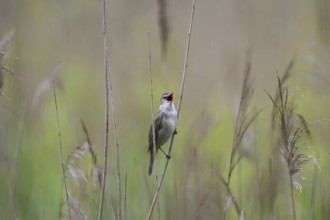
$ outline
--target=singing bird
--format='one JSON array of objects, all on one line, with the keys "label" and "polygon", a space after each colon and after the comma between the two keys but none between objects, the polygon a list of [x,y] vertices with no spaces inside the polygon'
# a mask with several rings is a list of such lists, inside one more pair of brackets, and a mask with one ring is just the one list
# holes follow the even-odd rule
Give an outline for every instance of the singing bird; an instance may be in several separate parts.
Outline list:
[{"label": "singing bird", "polygon": [[[161,148],[170,138],[172,134],[176,132],[177,117],[177,112],[173,103],[173,92],[165,92],[161,97],[159,111],[156,116],[154,120],[155,138],[155,142],[156,154],[160,148],[166,156],[169,157]],[[153,170],[154,159],[153,134],[153,127],[151,124],[149,132],[149,144],[148,151],[150,155],[150,162],[149,167],[148,174],[151,175]]]}]

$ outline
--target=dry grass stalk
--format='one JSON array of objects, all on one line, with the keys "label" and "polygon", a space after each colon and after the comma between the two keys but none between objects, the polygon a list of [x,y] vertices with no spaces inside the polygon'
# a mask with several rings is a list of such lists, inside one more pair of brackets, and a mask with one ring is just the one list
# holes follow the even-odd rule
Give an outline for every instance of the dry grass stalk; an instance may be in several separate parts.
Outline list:
[{"label": "dry grass stalk", "polygon": [[[251,125],[255,120],[261,111],[254,111],[251,113],[248,112],[248,108],[254,91],[252,84],[251,73],[251,62],[248,60],[245,65],[243,85],[242,84],[242,89],[240,102],[237,116],[234,130],[233,141],[231,152],[229,169],[227,179],[229,180],[225,181],[225,180],[221,174],[220,177],[221,181],[226,188],[227,193],[229,196],[229,200],[234,204],[236,212],[240,217],[244,219],[244,214],[239,205],[230,188],[230,182],[233,172],[242,158],[242,154],[241,150],[242,142],[246,132]],[[247,56],[249,60],[250,54],[248,50]]]},{"label": "dry grass stalk", "polygon": [[[117,130],[116,117],[115,113],[114,100],[112,95],[112,91],[111,82],[109,82],[110,93],[110,99],[112,110],[112,119],[114,131],[114,136],[116,148],[116,152],[117,170],[118,188],[118,219],[121,220],[121,212],[122,211],[121,204],[121,181],[120,162],[120,158],[119,147]],[[109,81],[110,81],[110,75],[109,77]]]},{"label": "dry grass stalk", "polygon": [[122,211],[121,204],[121,182],[120,161],[119,144],[118,142],[117,127],[115,110],[114,101],[112,90],[111,79],[109,71],[109,55],[108,48],[107,33],[106,10],[106,5],[105,0],[103,0],[101,8],[102,8],[102,19],[103,27],[104,59],[105,65],[104,69],[106,85],[106,123],[104,155],[104,166],[103,173],[102,190],[101,194],[99,212],[98,219],[101,220],[102,218],[102,214],[104,198],[105,185],[107,165],[108,140],[109,133],[109,129],[108,125],[109,121],[109,98],[110,102],[112,111],[112,118],[114,133],[114,137],[116,149],[117,168],[118,188],[118,220],[121,220],[121,209]]},{"label": "dry grass stalk", "polygon": [[[67,183],[72,182],[72,186],[68,185],[69,204],[72,211],[72,217],[80,219],[88,219],[85,213],[88,213],[88,208],[92,207],[96,204],[96,200],[93,197],[93,192],[89,192],[88,186],[94,185],[92,189],[95,189],[96,181],[101,188],[102,180],[102,173],[101,169],[97,165],[97,156],[93,149],[92,145],[87,128],[83,121],[81,119],[82,129],[85,135],[86,142],[78,146],[71,152],[67,158],[67,162],[65,165],[65,171],[67,178]],[[86,156],[90,156],[92,167],[89,171],[84,169],[84,159]],[[60,218],[64,217],[62,208],[63,203],[60,208]],[[86,197],[89,198],[87,205],[83,203]]]},{"label": "dry grass stalk", "polygon": [[87,128],[82,119],[81,121],[82,127],[83,133],[84,131],[85,136],[88,146],[88,150],[91,156],[91,160],[93,165],[93,171],[94,183],[97,182],[98,182],[100,187],[102,187],[102,170],[97,164],[97,156],[93,148],[92,142],[91,142]]},{"label": "dry grass stalk", "polygon": [[[269,187],[268,191],[270,191],[269,198],[269,203],[270,213],[274,214],[275,216],[275,212],[274,208],[275,208],[276,197],[278,194],[280,179],[278,178],[279,166],[277,166],[279,162],[277,156],[274,156],[278,154],[277,153],[278,147],[277,149],[278,144],[273,144],[273,143],[278,141],[276,137],[276,132],[277,127],[276,125],[277,113],[275,108],[273,108],[271,113],[270,130],[270,142],[272,147],[272,151],[271,155],[269,159],[269,170],[265,172],[265,175],[269,174],[271,180],[269,182]],[[281,80],[282,85],[293,75],[293,71],[292,70],[296,60],[295,58],[292,58],[285,70],[283,75],[280,80]],[[273,99],[274,99],[276,103],[279,102],[280,96],[278,90],[275,94]],[[261,206],[267,206],[267,202],[263,202]],[[263,200],[265,200],[265,197],[263,197]]]},{"label": "dry grass stalk", "polygon": [[276,112],[275,116],[278,120],[279,124],[280,140],[281,152],[286,162],[290,179],[291,197],[293,213],[293,218],[296,219],[296,214],[294,198],[293,191],[294,186],[301,188],[300,184],[295,184],[293,180],[293,175],[301,171],[303,165],[309,162],[317,164],[317,160],[313,157],[303,152],[304,148],[302,143],[299,142],[305,137],[311,138],[311,132],[309,127],[317,122],[310,123],[308,124],[303,116],[295,112],[295,108],[294,101],[289,99],[289,95],[288,88],[283,87],[283,82],[278,76],[278,90],[277,95],[273,98],[267,91],[267,94],[272,102],[273,106],[273,112]]},{"label": "dry grass stalk", "polygon": [[104,137],[105,135],[104,152],[104,162],[102,180],[102,187],[100,197],[100,201],[98,213],[98,220],[102,220],[103,210],[104,200],[105,186],[107,170],[108,147],[109,131],[109,82],[108,77],[109,79],[108,66],[108,49],[107,38],[106,17],[106,5],[105,0],[102,0],[102,7],[101,5],[102,13],[103,35],[103,39],[104,59],[104,63],[105,85],[105,91],[106,95],[105,106],[105,132]]},{"label": "dry grass stalk", "polygon": [[[295,61],[294,57],[290,62],[286,68],[286,69],[283,75],[280,80],[282,85],[292,76],[292,69],[295,62]],[[277,109],[273,108],[271,116],[272,120],[271,121],[271,126],[272,132],[271,131],[272,135],[274,132],[273,132],[275,128],[275,125],[276,113],[277,115],[276,110]],[[280,97],[280,93],[278,92],[275,93],[274,101],[277,103],[279,102]]]},{"label": "dry grass stalk", "polygon": [[[120,161],[120,154],[118,138],[117,127],[117,120],[115,111],[115,107],[112,88],[111,81],[111,75],[108,70],[109,63],[108,46],[107,38],[106,20],[106,11],[104,8],[103,12],[104,28],[104,34],[105,42],[104,40],[105,47],[104,47],[106,51],[105,56],[107,68],[106,72],[108,73],[108,89],[107,91],[110,99],[111,108],[112,112],[112,122],[114,134],[114,138],[116,149],[117,180],[118,182],[118,220],[121,220],[121,215],[122,210],[121,206],[122,206],[121,186],[121,182]],[[103,7],[105,7],[105,3],[104,2]]]},{"label": "dry grass stalk", "polygon": [[65,189],[66,199],[68,207],[68,210],[69,218],[72,219],[70,207],[70,203],[69,198],[67,187],[67,182],[65,172],[63,155],[63,151],[61,135],[60,126],[60,122],[58,112],[58,108],[56,95],[56,91],[55,87],[54,78],[52,81],[53,88],[53,92],[55,105],[57,124],[58,130],[59,143],[60,153],[62,172],[63,180]]},{"label": "dry grass stalk", "polygon": [[260,111],[248,114],[247,112],[249,105],[250,101],[254,91],[252,85],[250,73],[251,71],[251,62],[247,62],[245,68],[244,79],[243,83],[241,96],[239,108],[237,117],[234,131],[233,142],[231,154],[230,159],[230,165],[228,175],[228,184],[230,184],[230,180],[233,172],[242,157],[240,150],[242,141],[245,134],[248,129],[252,123],[257,117],[259,115]]},{"label": "dry grass stalk", "polygon": [[[148,32],[148,49],[149,67],[150,86],[151,105],[151,116],[152,124],[153,140],[153,145],[154,163],[153,168],[155,171],[156,192],[158,198],[159,189],[158,191],[158,180],[157,167],[156,146],[156,142],[155,137],[156,137],[155,133],[154,120],[154,101],[153,86],[152,69],[152,65],[150,39],[150,32]],[[158,219],[160,219],[160,212],[159,199],[157,200],[158,206]]]},{"label": "dry grass stalk", "polygon": [[93,164],[96,165],[97,165],[97,158],[96,154],[93,149],[91,140],[90,139],[89,135],[88,130],[83,120],[81,118],[81,123],[82,129],[85,135],[86,140],[89,146],[89,148],[88,148],[91,155]]},{"label": "dry grass stalk", "polygon": [[[310,207],[310,218],[311,220],[315,219],[314,214],[315,205],[316,189],[318,188],[316,188],[318,177],[318,170],[319,168],[317,164],[314,165],[313,174],[312,188],[311,192]],[[316,153],[316,154],[317,159],[319,155],[318,154],[318,150]]]},{"label": "dry grass stalk", "polygon": [[[242,211],[237,201],[230,188],[229,184],[221,174],[219,174],[220,179],[222,183],[225,187],[228,195],[228,199],[230,199],[227,201],[231,201],[234,205],[235,209],[239,216],[242,212]],[[230,205],[229,203],[228,207]],[[225,209],[227,209],[226,207]]]},{"label": "dry grass stalk", "polygon": [[112,88],[111,84],[110,75],[109,76],[109,82],[110,100],[112,111],[112,119],[114,131],[114,135],[116,150],[117,171],[118,189],[118,219],[121,220],[121,214],[122,210],[121,205],[121,182],[120,162],[120,155],[117,130],[116,116],[115,111],[114,101],[112,93]]},{"label": "dry grass stalk", "polygon": [[207,193],[202,199],[197,208],[196,212],[196,216],[195,218],[196,220],[201,219],[202,215],[201,211],[203,207],[209,198],[210,194],[212,189],[211,190],[207,192]]},{"label": "dry grass stalk", "polygon": [[[193,0],[192,7],[191,15],[190,19],[190,23],[188,32],[187,45],[186,49],[185,58],[183,69],[181,87],[180,91],[180,95],[178,105],[177,116],[179,120],[180,109],[181,111],[181,105],[183,97],[184,85],[185,83],[186,71],[188,64],[188,58],[190,45],[190,41],[192,29],[193,20],[195,11],[195,6],[196,0]],[[150,219],[156,202],[158,198],[158,194],[157,191],[159,191],[166,173],[169,162],[169,158],[167,158],[164,169],[155,194],[148,214],[147,219]],[[168,155],[171,155],[173,143],[174,143],[174,134],[172,134],[172,135],[169,148]]]}]

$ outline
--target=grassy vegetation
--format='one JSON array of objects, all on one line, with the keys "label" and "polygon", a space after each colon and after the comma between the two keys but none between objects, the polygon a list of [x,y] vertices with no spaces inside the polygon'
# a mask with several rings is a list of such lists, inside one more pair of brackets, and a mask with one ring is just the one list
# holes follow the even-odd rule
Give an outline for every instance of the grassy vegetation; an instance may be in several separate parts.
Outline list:
[{"label": "grassy vegetation", "polygon": [[[177,3],[160,0],[154,3],[136,3],[105,1],[76,6],[77,2],[62,2],[40,5],[35,1],[19,7],[17,14],[11,15],[16,31],[0,30],[0,177],[0,219],[239,219],[328,219],[330,215],[330,194],[327,170],[330,166],[328,143],[329,125],[329,66],[330,48],[324,37],[328,32],[320,31],[314,36],[308,34],[324,21],[311,16],[309,24],[300,23],[300,16],[312,10],[308,2],[298,11],[285,10],[274,3],[274,10],[285,14],[291,23],[284,26],[280,16],[268,13],[269,7],[261,6],[259,13],[249,4],[252,18],[245,20],[238,5],[229,2],[215,3],[210,7],[203,1],[185,1]],[[163,147],[171,154],[171,160],[159,152],[155,173],[148,177],[148,132],[152,116],[158,108],[158,97],[166,90],[173,91],[176,106],[179,112],[177,135]],[[301,42],[312,40],[323,47],[305,48]],[[268,24],[275,25],[271,31],[266,28]],[[225,9],[237,15],[235,19]],[[287,31],[292,25],[298,29]],[[0,3],[7,7],[11,7],[9,3]],[[315,14],[320,13],[315,5]],[[268,18],[261,21],[258,16]],[[129,16],[133,23],[123,15]]]}]

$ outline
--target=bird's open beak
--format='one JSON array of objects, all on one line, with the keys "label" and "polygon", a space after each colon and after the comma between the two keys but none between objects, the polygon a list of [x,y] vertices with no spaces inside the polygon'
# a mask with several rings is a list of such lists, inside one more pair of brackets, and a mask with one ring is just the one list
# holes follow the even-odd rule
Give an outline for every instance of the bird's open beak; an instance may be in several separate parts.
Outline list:
[{"label": "bird's open beak", "polygon": [[171,103],[173,100],[173,92],[169,95],[168,99]]}]

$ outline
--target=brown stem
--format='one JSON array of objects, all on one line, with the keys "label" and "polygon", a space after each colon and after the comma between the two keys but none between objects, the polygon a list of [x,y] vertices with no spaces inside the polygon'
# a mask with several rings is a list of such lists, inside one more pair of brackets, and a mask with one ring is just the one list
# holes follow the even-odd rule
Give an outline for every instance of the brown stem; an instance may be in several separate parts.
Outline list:
[{"label": "brown stem", "polygon": [[228,183],[220,173],[219,175],[220,179],[222,183],[223,183],[226,188],[226,190],[228,194],[232,199],[236,211],[239,216],[241,215],[241,209],[237,201],[232,192]]},{"label": "brown stem", "polygon": [[106,24],[106,13],[105,0],[103,0],[102,3],[103,33],[104,53],[104,64],[105,84],[105,91],[106,95],[105,106],[105,121],[105,132],[104,137],[105,135],[104,152],[104,163],[102,179],[102,184],[98,214],[98,220],[102,220],[103,208],[104,200],[105,186],[107,170],[107,162],[108,148],[109,128],[109,95],[108,74],[108,58],[107,51]]},{"label": "brown stem", "polygon": [[62,141],[61,137],[60,124],[58,112],[58,108],[56,95],[54,79],[52,80],[53,92],[55,105],[56,115],[58,131],[59,142],[60,154],[61,162],[62,172],[64,184],[66,197],[68,208],[69,218],[70,220],[72,219],[71,214],[70,208],[69,197],[68,193],[67,186],[66,178],[64,165],[63,152]]},{"label": "brown stem", "polygon": [[[196,0],[193,0],[192,9],[188,34],[186,50],[185,57],[184,65],[183,69],[181,87],[179,100],[178,107],[177,116],[179,119],[179,117],[181,106],[185,81],[188,58],[190,45],[190,41],[192,28],[193,21],[195,9],[195,6]],[[166,173],[169,162],[169,158],[167,158],[164,169],[153,199],[147,218],[148,220],[150,219],[155,205],[158,197],[158,191],[160,190],[164,177]],[[171,139],[168,154],[171,155],[172,148],[174,140],[174,134],[173,132]]]},{"label": "brown stem", "polygon": [[296,216],[295,205],[294,201],[293,188],[292,176],[293,175],[289,174],[290,178],[290,182],[291,194],[291,198],[292,204],[293,214],[294,220],[296,220]]}]

